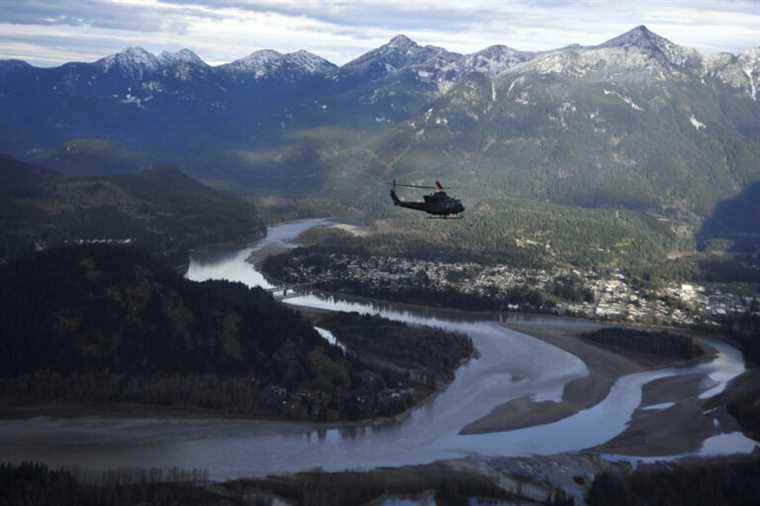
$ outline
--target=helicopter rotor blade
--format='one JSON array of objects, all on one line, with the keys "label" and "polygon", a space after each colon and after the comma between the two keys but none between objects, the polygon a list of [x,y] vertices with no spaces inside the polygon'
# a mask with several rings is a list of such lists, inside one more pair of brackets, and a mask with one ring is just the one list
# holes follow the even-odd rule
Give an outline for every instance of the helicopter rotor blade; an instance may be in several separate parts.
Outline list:
[{"label": "helicopter rotor blade", "polygon": [[412,188],[425,189],[435,189],[437,188],[432,186],[418,185],[413,185],[397,184],[397,186],[402,187]]},{"label": "helicopter rotor blade", "polygon": [[[442,190],[444,187],[438,183],[437,186],[417,185],[400,184],[394,181],[391,183],[385,183],[391,185],[395,187],[402,187],[422,189]],[[451,189],[455,187],[445,187],[448,189]]]}]

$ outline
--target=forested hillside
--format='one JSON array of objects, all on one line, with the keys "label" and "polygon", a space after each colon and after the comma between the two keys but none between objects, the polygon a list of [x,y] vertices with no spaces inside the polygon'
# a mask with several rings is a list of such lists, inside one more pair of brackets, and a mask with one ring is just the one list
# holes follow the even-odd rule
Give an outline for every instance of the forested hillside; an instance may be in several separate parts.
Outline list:
[{"label": "forested hillside", "polygon": [[701,246],[705,248],[725,249],[740,253],[760,253],[760,182],[756,182],[748,187],[741,193],[734,198],[721,202],[705,222],[698,235]]},{"label": "forested hillside", "polygon": [[122,374],[183,373],[237,375],[251,374],[262,379],[278,379],[289,364],[275,358],[275,351],[289,344],[304,352],[324,343],[307,322],[263,291],[227,282],[194,283],[184,279],[142,251],[127,246],[83,245],[51,249],[7,264],[0,271],[2,301],[2,374],[5,378],[46,370],[64,374],[108,369]]},{"label": "forested hillside", "polygon": [[508,264],[514,267],[551,269],[561,267],[593,268],[598,271],[620,268],[637,276],[648,278],[694,275],[685,261],[675,263],[667,258],[671,252],[693,247],[693,241],[654,216],[633,211],[602,209],[582,209],[521,199],[488,199],[467,210],[464,219],[443,221],[422,219],[418,214],[403,210],[394,212],[386,218],[376,222],[375,233],[360,237],[328,230],[316,231],[309,236],[308,244],[321,246],[314,254],[326,256],[334,252],[361,256],[375,255],[444,262],[474,262],[484,265]]},{"label": "forested hillside", "polygon": [[[46,402],[83,404],[126,403],[206,410],[228,414],[321,420],[358,419],[398,414],[428,394],[439,378],[444,382],[472,351],[471,342],[435,332],[436,341],[425,341],[425,330],[410,337],[399,323],[397,336],[425,342],[448,360],[431,367],[434,379],[412,378],[400,367],[389,365],[399,358],[385,352],[386,364],[367,364],[327,343],[300,314],[280,303],[264,290],[226,281],[191,282],[145,252],[129,246],[90,244],[48,249],[0,266],[0,398],[6,408]],[[452,348],[448,343],[462,341],[461,346]],[[356,331],[348,327],[339,333]]]},{"label": "forested hillside", "polygon": [[100,176],[133,172],[158,165],[159,161],[156,157],[137,151],[133,151],[120,144],[109,140],[97,139],[78,139],[70,140],[60,147],[49,152],[40,153],[34,158],[34,162],[59,171],[65,175],[74,176]]},{"label": "forested hillside", "polygon": [[249,240],[263,236],[264,226],[257,218],[254,206],[205,186],[173,168],[158,168],[130,174],[93,177],[64,177],[58,173],[20,162],[9,156],[0,156],[0,225],[0,258],[8,259],[38,249],[74,242],[132,242],[178,264],[185,262],[190,249],[217,243]]}]

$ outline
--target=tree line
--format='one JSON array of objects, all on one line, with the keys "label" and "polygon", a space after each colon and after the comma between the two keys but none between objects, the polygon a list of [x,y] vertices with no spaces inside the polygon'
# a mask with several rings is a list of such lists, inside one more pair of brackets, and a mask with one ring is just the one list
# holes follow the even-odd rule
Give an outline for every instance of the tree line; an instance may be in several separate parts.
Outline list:
[{"label": "tree line", "polygon": [[587,496],[587,505],[592,506],[642,506],[754,506],[760,503],[760,459],[756,457],[745,458],[725,458],[671,465],[648,466],[626,475],[603,473],[596,477]]},{"label": "tree line", "polygon": [[683,360],[698,358],[704,355],[704,350],[691,337],[666,331],[649,331],[635,328],[617,327],[609,327],[589,332],[583,333],[580,337],[602,347],[631,352],[646,355],[647,359],[652,361],[656,364],[665,364],[670,362],[674,359]]},{"label": "tree line", "polygon": [[368,365],[323,339],[304,316],[278,302],[266,291],[224,281],[190,282],[149,254],[132,246],[84,245],[52,249],[21,258],[0,267],[0,398],[7,406],[54,401],[78,403],[137,403],[156,406],[204,409],[229,414],[315,420],[361,419],[399,414],[419,400],[417,394],[394,395],[388,388],[414,393],[418,382],[405,373]]},{"label": "tree line", "polygon": [[163,469],[124,469],[97,473],[50,468],[40,463],[29,462],[18,464],[0,464],[0,506],[133,506],[137,504],[156,506],[211,506],[225,504],[232,506],[245,504],[242,500],[235,498],[223,498],[198,486],[208,482],[208,472],[204,470]]}]

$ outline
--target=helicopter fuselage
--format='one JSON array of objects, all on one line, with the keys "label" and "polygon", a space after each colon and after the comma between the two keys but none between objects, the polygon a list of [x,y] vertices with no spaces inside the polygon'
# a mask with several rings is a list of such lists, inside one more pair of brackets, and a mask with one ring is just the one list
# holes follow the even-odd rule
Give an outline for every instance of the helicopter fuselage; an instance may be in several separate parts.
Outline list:
[{"label": "helicopter fuselage", "polygon": [[443,216],[456,215],[465,211],[465,209],[460,200],[449,197],[445,192],[440,191],[427,195],[423,195],[423,202],[418,202],[404,201],[398,198],[393,188],[390,193],[392,200],[396,206],[422,211],[432,215]]}]

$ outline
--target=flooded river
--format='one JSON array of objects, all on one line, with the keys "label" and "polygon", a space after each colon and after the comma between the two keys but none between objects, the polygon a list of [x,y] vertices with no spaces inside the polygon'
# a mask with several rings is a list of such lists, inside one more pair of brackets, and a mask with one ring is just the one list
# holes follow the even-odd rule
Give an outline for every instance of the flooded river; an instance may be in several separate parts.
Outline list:
[{"label": "flooded river", "polygon": [[[481,435],[458,435],[463,426],[489,413],[493,407],[526,394],[538,400],[559,400],[565,383],[588,374],[585,364],[573,355],[527,335],[506,329],[495,322],[480,318],[468,318],[431,310],[412,310],[391,305],[350,302],[312,295],[286,299],[291,304],[340,311],[356,311],[375,314],[394,320],[464,332],[472,338],[481,356],[460,368],[452,384],[428,403],[413,410],[403,421],[394,424],[346,428],[323,428],[312,424],[214,419],[117,419],[85,418],[64,420],[43,418],[0,422],[0,460],[40,460],[55,465],[79,465],[93,468],[171,466],[208,469],[214,479],[317,468],[334,470],[417,464],[472,454],[514,456],[579,450],[601,444],[622,432],[641,400],[641,387],[648,382],[668,376],[698,372],[709,374],[715,382],[714,393],[745,369],[741,354],[726,344],[714,343],[720,353],[711,363],[683,369],[673,369],[629,375],[620,379],[603,402],[558,422],[514,431]],[[187,275],[190,280],[229,279],[255,286],[272,287],[246,260],[254,250],[271,246],[288,247],[291,240],[309,228],[329,223],[325,220],[308,220],[271,227],[267,238],[250,247],[202,258],[192,258]],[[739,445],[743,451],[748,444],[739,437],[725,437],[707,444],[713,453]],[[565,322],[574,325],[594,325],[577,321]]]}]

